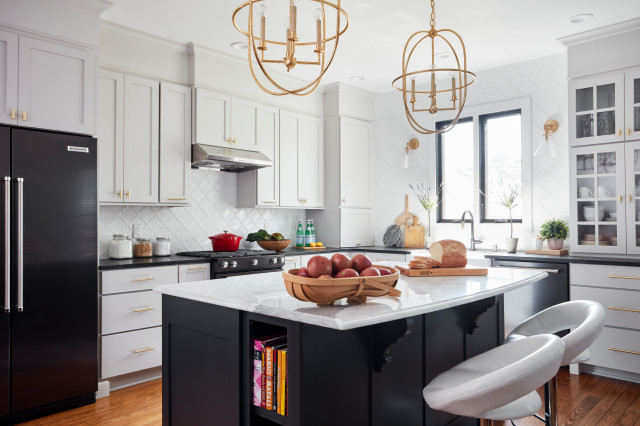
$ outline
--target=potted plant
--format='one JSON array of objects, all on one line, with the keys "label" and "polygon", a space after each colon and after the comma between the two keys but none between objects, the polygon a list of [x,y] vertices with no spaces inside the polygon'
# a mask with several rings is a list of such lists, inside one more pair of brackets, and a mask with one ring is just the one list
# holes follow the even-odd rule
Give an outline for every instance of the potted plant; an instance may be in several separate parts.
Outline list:
[{"label": "potted plant", "polygon": [[563,248],[564,240],[567,238],[569,230],[567,223],[563,220],[549,219],[541,225],[540,236],[547,241],[548,248],[552,250],[560,250]]},{"label": "potted plant", "polygon": [[518,205],[517,200],[519,196],[519,190],[517,186],[513,186],[509,185],[507,192],[502,194],[501,204],[509,210],[510,232],[510,237],[505,239],[506,243],[507,252],[511,253],[515,253],[517,249],[518,242],[518,238],[513,238],[513,219],[512,210]]},{"label": "potted plant", "polygon": [[431,241],[430,224],[431,226],[431,213],[439,204],[439,196],[442,189],[442,184],[436,193],[432,196],[430,193],[431,189],[430,187],[425,187],[423,183],[414,186],[409,185],[416,195],[419,201],[423,208],[427,211],[428,221],[426,244],[427,249]]}]

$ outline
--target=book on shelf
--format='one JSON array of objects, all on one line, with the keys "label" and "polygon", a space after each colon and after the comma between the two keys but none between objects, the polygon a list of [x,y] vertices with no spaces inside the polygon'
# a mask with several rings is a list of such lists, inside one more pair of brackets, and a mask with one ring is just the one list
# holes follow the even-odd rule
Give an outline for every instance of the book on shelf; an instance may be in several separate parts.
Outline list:
[{"label": "book on shelf", "polygon": [[287,393],[286,390],[287,386],[286,382],[287,372],[287,349],[286,347],[280,351],[279,358],[278,383],[278,413],[286,417],[286,397]]},{"label": "book on shelf", "polygon": [[273,345],[287,340],[283,334],[273,334],[263,337],[254,339],[253,346],[253,396],[252,400],[253,404],[257,406],[266,407],[266,391],[265,387],[266,371],[266,349],[269,344]]},{"label": "book on shelf", "polygon": [[286,342],[285,344],[279,345],[273,347],[273,360],[272,379],[271,377],[272,385],[272,411],[278,411],[279,380],[279,376],[280,358],[282,349],[286,348]]}]

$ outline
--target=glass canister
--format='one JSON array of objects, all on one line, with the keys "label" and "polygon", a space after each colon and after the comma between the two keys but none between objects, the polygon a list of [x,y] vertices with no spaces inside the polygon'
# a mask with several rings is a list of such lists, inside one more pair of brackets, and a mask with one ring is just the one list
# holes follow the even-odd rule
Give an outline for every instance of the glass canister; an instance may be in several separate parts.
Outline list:
[{"label": "glass canister", "polygon": [[170,256],[170,243],[169,238],[163,237],[157,237],[153,245],[153,256]]},{"label": "glass canister", "polygon": [[152,256],[152,244],[148,238],[137,238],[133,248],[134,254],[135,257],[144,258]]},{"label": "glass canister", "polygon": [[133,257],[132,241],[128,239],[126,234],[113,234],[113,238],[110,242],[109,247],[109,257],[113,259],[128,259]]}]

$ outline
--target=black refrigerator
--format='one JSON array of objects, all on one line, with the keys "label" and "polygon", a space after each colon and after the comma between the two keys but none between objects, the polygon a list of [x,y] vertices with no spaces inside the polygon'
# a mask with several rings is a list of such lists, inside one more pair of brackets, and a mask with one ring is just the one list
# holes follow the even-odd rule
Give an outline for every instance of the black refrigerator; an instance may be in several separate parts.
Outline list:
[{"label": "black refrigerator", "polygon": [[97,305],[98,301],[97,242],[97,167],[96,140],[91,137],[0,126],[0,209],[2,236],[0,240],[0,292],[2,303],[0,310],[0,424],[11,423],[94,401],[98,377],[97,354]]}]

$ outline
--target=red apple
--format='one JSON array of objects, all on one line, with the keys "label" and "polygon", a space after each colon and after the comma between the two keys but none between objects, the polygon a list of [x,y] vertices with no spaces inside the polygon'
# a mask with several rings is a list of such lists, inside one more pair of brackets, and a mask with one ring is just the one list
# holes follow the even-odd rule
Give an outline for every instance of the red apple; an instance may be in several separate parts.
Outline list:
[{"label": "red apple", "polygon": [[314,256],[308,261],[307,268],[309,275],[314,278],[318,278],[322,275],[331,275],[332,271],[332,265],[331,260],[323,256]]},{"label": "red apple", "polygon": [[298,269],[298,273],[296,274],[301,275],[299,274],[303,273],[308,275],[308,271],[306,267],[301,267],[303,268]]},{"label": "red apple", "polygon": [[347,269],[343,269],[335,275],[335,278],[348,278],[357,277],[359,276],[358,272],[353,269],[349,268],[345,268]]},{"label": "red apple", "polygon": [[352,261],[348,257],[343,254],[339,253],[335,253],[331,258],[332,265],[333,269],[333,273],[335,274],[345,269],[352,268]]},{"label": "red apple", "polygon": [[390,275],[391,275],[391,271],[385,268],[377,268],[379,271],[381,276]]},{"label": "red apple", "polygon": [[360,275],[360,276],[364,277],[365,276],[381,276],[381,272],[376,268],[372,267],[369,267],[361,272]]},{"label": "red apple", "polygon": [[325,274],[323,275],[322,275],[316,278],[319,279],[332,279],[334,278],[330,275]]},{"label": "red apple", "polygon": [[356,271],[360,273],[366,269],[371,267],[372,265],[372,261],[366,256],[362,254],[357,254],[352,257],[352,268],[356,270]]},{"label": "red apple", "polygon": [[297,275],[297,276],[302,277],[310,277],[310,275],[306,272],[299,272]]}]

